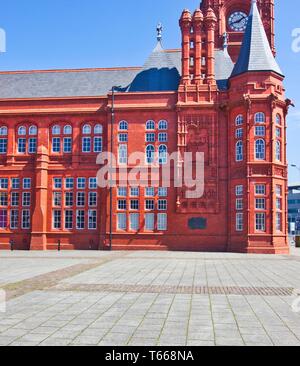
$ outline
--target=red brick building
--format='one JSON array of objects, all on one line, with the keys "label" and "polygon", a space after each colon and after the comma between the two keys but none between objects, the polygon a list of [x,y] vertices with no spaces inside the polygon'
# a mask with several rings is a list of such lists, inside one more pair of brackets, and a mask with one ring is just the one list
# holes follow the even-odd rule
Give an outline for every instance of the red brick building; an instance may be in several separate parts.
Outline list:
[{"label": "red brick building", "polygon": [[[108,249],[112,237],[112,249],[160,249],[206,251],[229,251],[259,253],[288,253],[287,228],[287,186],[286,119],[289,103],[284,94],[283,75],[275,60],[274,31],[274,0],[202,0],[201,8],[192,13],[185,9],[180,19],[182,34],[182,49],[164,50],[161,43],[161,28],[158,26],[158,43],[142,68],[128,68],[0,72],[0,248],[7,249],[12,240],[15,248],[37,250],[56,249],[59,239],[63,249]],[[162,158],[166,152],[203,152],[205,161],[205,186],[202,198],[186,198],[186,188],[162,187],[160,181],[140,187],[118,184],[112,191],[112,222],[110,226],[110,190],[97,187],[96,175],[99,168],[95,161],[99,152],[110,150],[111,143],[118,162],[118,169],[131,169],[127,156],[136,151],[144,152],[146,158],[144,164],[147,170],[154,152],[159,152]],[[114,121],[112,125],[113,92],[115,85]]]}]

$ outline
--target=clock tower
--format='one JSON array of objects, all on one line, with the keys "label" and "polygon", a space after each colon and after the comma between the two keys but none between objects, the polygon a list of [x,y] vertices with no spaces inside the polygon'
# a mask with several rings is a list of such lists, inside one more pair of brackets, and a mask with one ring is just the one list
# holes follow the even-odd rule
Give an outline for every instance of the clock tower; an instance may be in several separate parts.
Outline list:
[{"label": "clock tower", "polygon": [[[210,7],[212,8],[218,20],[215,35],[216,39],[215,40],[217,47],[222,48],[224,40],[224,33],[228,33],[229,43],[228,52],[235,63],[238,57],[243,38],[244,32],[246,27],[251,4],[251,0],[202,0],[201,9],[203,11]],[[265,28],[268,39],[270,43],[271,49],[274,55],[276,54],[275,48],[274,23],[274,0],[257,0],[258,9]]]}]

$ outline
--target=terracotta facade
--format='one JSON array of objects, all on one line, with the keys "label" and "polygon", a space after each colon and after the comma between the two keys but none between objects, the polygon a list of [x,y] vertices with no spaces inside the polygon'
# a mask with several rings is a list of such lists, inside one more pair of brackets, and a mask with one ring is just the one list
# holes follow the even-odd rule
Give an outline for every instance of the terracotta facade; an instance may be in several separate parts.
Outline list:
[{"label": "terracotta facade", "polygon": [[[112,248],[129,250],[138,249],[247,252],[252,253],[288,253],[287,224],[287,186],[286,117],[288,110],[282,76],[272,71],[246,72],[228,79],[226,88],[221,88],[216,76],[216,51],[224,52],[224,32],[228,34],[228,53],[236,63],[245,33],[232,30],[228,24],[228,16],[236,10],[249,13],[251,1],[225,0],[207,0],[192,14],[185,9],[180,19],[182,34],[182,50],[160,50],[159,54],[182,54],[181,78],[177,90],[116,91],[114,101],[113,150],[118,160],[137,151],[145,153],[151,144],[156,152],[164,145],[168,152],[204,152],[205,180],[204,193],[201,198],[187,199],[184,188],[169,187],[166,191],[160,184],[146,187],[125,187],[120,181],[113,190]],[[0,98],[0,150],[0,244],[0,249],[9,249],[12,240],[16,249],[35,250],[57,249],[60,240],[62,249],[109,250],[110,228],[110,191],[94,184],[100,166],[95,163],[99,152],[111,150],[112,92],[108,90],[106,95],[22,97],[16,98]],[[260,0],[258,5],[271,49],[275,55],[274,36],[274,1]],[[103,69],[84,70],[54,70],[41,73],[89,74]],[[40,71],[1,73],[5,77],[35,75]],[[140,69],[126,68],[114,71],[140,72]],[[130,165],[119,164],[118,169],[131,169]]]}]

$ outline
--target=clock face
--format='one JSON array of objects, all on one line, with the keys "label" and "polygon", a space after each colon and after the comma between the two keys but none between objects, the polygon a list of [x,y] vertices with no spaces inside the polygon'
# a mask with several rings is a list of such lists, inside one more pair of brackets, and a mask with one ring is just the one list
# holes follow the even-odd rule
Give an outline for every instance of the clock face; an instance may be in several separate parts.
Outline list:
[{"label": "clock face", "polygon": [[246,13],[239,11],[235,11],[237,12],[232,13],[229,18],[228,21],[229,27],[234,31],[241,32],[245,31],[247,24],[248,20],[248,16]]}]

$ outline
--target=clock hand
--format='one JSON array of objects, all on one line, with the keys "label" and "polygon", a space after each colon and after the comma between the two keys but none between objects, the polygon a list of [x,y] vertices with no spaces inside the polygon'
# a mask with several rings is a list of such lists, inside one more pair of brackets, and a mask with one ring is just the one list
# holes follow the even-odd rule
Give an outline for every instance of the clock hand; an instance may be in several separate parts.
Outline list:
[{"label": "clock hand", "polygon": [[233,25],[237,23],[239,23],[243,20],[247,18],[247,16],[244,16],[238,20],[237,20],[231,24],[233,24]]}]

